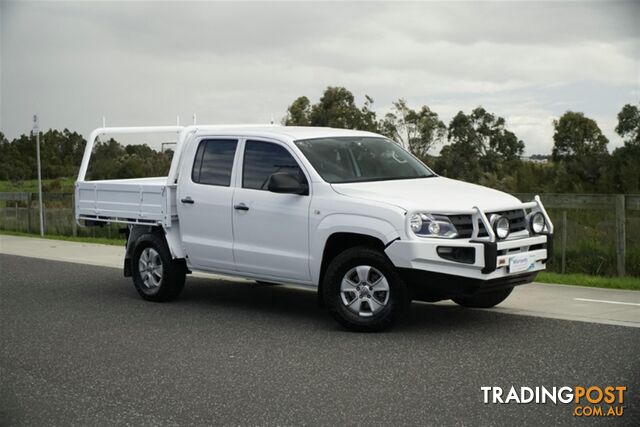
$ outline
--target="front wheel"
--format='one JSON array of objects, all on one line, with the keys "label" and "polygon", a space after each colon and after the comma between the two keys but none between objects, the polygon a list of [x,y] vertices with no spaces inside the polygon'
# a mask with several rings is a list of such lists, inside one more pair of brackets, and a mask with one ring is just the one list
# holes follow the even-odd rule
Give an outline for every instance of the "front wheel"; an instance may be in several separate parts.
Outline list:
[{"label": "front wheel", "polygon": [[173,259],[165,241],[155,234],[147,234],[142,236],[136,241],[134,254],[131,260],[131,269],[135,288],[141,297],[150,301],[160,302],[169,301],[178,297],[182,291],[185,283],[186,269],[182,261]]},{"label": "front wheel", "polygon": [[324,277],[322,289],[324,301],[333,317],[347,329],[366,332],[382,330],[392,325],[406,310],[410,302],[406,286],[395,268],[382,252],[366,247],[356,247],[345,251],[337,256],[329,265]]},{"label": "front wheel", "polygon": [[513,290],[513,287],[483,293],[471,296],[467,296],[452,298],[454,302],[464,307],[473,308],[491,308],[501,303],[510,295]]}]

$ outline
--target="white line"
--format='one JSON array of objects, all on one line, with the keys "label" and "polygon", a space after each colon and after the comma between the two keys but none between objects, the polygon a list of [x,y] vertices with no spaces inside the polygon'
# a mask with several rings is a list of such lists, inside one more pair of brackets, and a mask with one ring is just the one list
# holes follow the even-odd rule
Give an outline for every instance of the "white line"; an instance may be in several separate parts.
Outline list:
[{"label": "white line", "polygon": [[640,303],[633,303],[616,301],[602,300],[591,299],[581,298],[574,298],[574,300],[579,301],[591,302],[595,302],[613,304],[623,305],[640,306]]}]

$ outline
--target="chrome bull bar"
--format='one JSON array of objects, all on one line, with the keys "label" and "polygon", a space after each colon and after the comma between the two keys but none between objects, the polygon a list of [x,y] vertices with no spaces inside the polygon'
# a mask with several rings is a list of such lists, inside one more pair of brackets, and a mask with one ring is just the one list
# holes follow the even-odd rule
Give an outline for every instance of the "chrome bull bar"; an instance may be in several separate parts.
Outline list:
[{"label": "chrome bull bar", "polygon": [[[492,226],[484,211],[477,206],[473,206],[472,221],[473,229],[471,239],[477,241],[496,242],[497,238]],[[537,212],[541,212],[544,218],[547,230],[546,234],[553,234],[554,230],[554,227],[541,201],[540,197],[536,195],[533,201],[524,203],[518,206],[514,206],[513,209],[529,209],[531,210],[530,214]],[[487,233],[487,237],[479,238],[478,236],[480,231],[479,221],[481,221]]]}]

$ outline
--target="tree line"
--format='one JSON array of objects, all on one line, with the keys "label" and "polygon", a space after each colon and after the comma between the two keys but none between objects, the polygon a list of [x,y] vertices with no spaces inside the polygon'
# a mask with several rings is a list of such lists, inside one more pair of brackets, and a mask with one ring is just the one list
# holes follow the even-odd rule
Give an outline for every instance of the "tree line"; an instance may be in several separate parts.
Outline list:
[{"label": "tree line", "polygon": [[[366,130],[382,134],[400,143],[428,164],[439,174],[512,192],[639,193],[640,188],[640,110],[637,105],[625,105],[618,114],[616,133],[624,139],[624,145],[609,153],[607,146],[609,142],[595,121],[580,112],[568,111],[554,121],[553,148],[547,163],[522,161],[525,143],[508,129],[504,119],[479,106],[468,113],[460,111],[446,125],[427,104],[414,109],[402,98],[394,102],[390,111],[379,118],[373,106],[374,100],[367,95],[362,106],[358,106],[352,93],[344,87],[328,87],[317,102],[313,104],[305,95],[295,99],[287,109],[283,124],[303,126],[324,126]],[[113,139],[96,142],[87,179],[123,178],[166,175],[174,152],[154,150],[145,144],[124,146]],[[79,134],[66,129],[62,131],[52,129],[41,134],[42,178],[74,177],[77,173],[87,141]],[[24,134],[9,142],[0,132],[0,180],[19,181],[37,177],[35,138]],[[438,157],[430,154],[434,147],[443,144]]]},{"label": "tree line", "polygon": [[[602,193],[638,193],[640,188],[640,110],[637,105],[625,105],[618,114],[618,125],[614,131],[624,139],[624,145],[609,153],[607,146],[609,141],[595,121],[580,112],[568,111],[554,121],[553,149],[547,163],[522,161],[525,143],[507,128],[505,120],[480,106],[467,113],[459,110],[447,126],[427,104],[413,110],[403,98],[393,103],[391,111],[379,118],[373,108],[373,99],[367,95],[363,105],[359,108],[351,91],[341,87],[328,87],[315,105],[304,95],[292,102],[283,121],[285,125],[319,126],[360,129],[380,133],[404,145],[441,175],[515,192]],[[429,155],[430,150],[440,144],[444,144],[438,156]]]},{"label": "tree line", "polygon": [[[160,151],[154,150],[146,144],[136,145],[123,145],[111,138],[105,141],[96,141],[93,154],[86,178],[94,180],[101,179],[157,176],[167,175],[173,154],[172,150]],[[77,176],[87,141],[79,134],[66,129],[62,131],[51,129],[40,134],[42,177],[48,179]],[[34,136],[22,135],[10,142],[0,132],[0,180],[17,181],[33,179],[37,176],[36,143]]]}]

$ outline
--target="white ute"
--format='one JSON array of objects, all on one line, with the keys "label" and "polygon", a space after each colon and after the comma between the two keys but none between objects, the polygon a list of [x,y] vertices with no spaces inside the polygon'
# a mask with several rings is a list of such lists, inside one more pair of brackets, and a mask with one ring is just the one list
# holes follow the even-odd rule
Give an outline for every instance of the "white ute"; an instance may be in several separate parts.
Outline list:
[{"label": "white ute", "polygon": [[[183,288],[186,274],[192,271],[212,272],[274,283],[285,283],[318,288],[319,300],[343,326],[360,331],[380,330],[392,324],[406,309],[411,300],[434,301],[450,299],[465,307],[491,307],[503,301],[516,285],[532,282],[551,255],[553,226],[539,198],[527,203],[497,190],[440,177],[396,143],[380,135],[362,131],[326,128],[240,125],[220,126],[98,128],[89,137],[75,189],[76,221],[93,226],[111,222],[128,224],[124,271],[144,299],[163,302],[178,297]],[[94,142],[99,135],[176,132],[177,143],[168,177],[90,181],[85,180]]]}]

